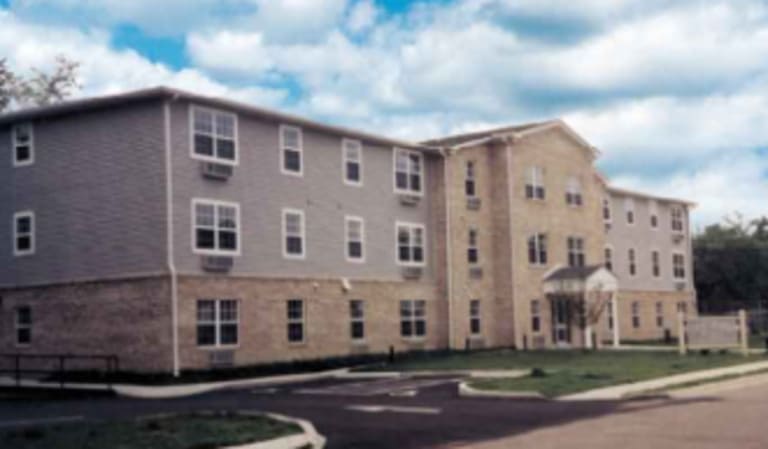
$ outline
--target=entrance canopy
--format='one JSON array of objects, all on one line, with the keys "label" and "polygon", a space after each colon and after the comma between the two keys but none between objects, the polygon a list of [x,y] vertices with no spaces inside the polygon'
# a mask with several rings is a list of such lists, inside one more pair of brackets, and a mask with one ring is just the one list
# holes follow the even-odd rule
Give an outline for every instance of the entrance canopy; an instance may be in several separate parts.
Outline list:
[{"label": "entrance canopy", "polygon": [[589,292],[615,292],[618,288],[618,281],[615,275],[602,265],[591,265],[593,266],[573,267],[566,267],[558,268],[545,276],[543,280],[543,285],[544,293],[548,295],[567,296],[573,295],[580,296]]}]

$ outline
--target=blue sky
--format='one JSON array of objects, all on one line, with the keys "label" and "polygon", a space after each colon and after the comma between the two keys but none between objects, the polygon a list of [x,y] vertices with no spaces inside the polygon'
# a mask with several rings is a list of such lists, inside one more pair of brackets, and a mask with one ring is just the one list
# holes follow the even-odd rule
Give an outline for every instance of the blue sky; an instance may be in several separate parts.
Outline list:
[{"label": "blue sky", "polygon": [[18,71],[47,66],[57,53],[81,61],[82,96],[164,84],[245,101],[334,123],[416,140],[499,125],[560,117],[603,152],[599,165],[616,185],[689,198],[699,203],[694,220],[701,227],[737,210],[751,218],[765,213],[768,190],[768,4],[763,0],[451,0],[413,2],[393,0],[87,0],[0,0],[0,54]]}]

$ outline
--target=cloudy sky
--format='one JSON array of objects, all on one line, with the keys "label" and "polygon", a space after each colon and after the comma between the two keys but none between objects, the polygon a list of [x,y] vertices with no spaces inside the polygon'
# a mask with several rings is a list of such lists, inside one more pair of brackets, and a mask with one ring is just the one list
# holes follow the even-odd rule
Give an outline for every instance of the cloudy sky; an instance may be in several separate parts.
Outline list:
[{"label": "cloudy sky", "polygon": [[81,61],[82,96],[163,84],[259,104],[334,123],[415,140],[488,127],[560,116],[604,153],[598,165],[619,186],[693,199],[700,204],[694,216],[697,227],[720,220],[723,215],[739,210],[749,218],[768,213],[768,2],[762,0],[445,0],[414,2],[383,0],[0,0],[0,54],[18,71],[47,66],[57,53]]}]

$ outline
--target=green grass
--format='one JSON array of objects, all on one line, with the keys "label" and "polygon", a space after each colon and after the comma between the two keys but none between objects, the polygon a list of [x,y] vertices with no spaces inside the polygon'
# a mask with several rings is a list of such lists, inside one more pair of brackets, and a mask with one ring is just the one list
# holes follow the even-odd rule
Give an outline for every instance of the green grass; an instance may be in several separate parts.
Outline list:
[{"label": "green grass", "polygon": [[546,375],[542,377],[526,377],[514,379],[484,379],[471,382],[472,387],[483,389],[513,391],[537,391],[548,397],[553,397],[608,386],[645,380],[699,370],[733,365],[753,361],[765,360],[765,356],[754,356],[746,357],[733,353],[701,355],[697,353],[681,356],[672,351],[605,351],[585,352],[576,350],[550,351],[523,351],[501,350],[472,353],[458,353],[440,357],[425,357],[421,359],[407,360],[382,367],[383,370],[455,370],[543,369]]},{"label": "green grass", "polygon": [[61,424],[20,429],[0,431],[0,447],[20,449],[95,449],[100,448],[123,449],[212,449],[225,446],[238,445],[299,433],[301,429],[294,424],[277,421],[261,416],[247,416],[228,413],[205,415],[194,414],[164,417],[150,417],[127,421]]}]

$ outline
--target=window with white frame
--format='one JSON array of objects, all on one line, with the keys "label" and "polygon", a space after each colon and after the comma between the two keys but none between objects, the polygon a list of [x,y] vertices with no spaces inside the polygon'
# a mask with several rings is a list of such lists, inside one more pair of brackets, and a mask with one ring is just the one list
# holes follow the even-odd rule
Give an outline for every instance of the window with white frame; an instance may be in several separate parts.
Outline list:
[{"label": "window with white frame", "polygon": [[466,196],[471,197],[476,197],[476,176],[475,161],[467,161],[465,169],[465,192]]},{"label": "window with white frame", "polygon": [[570,267],[581,267],[585,266],[584,238],[578,237],[568,237],[567,241],[568,263]]},{"label": "window with white frame", "polygon": [[541,332],[541,302],[538,300],[532,300],[530,304],[531,318],[531,330],[533,333],[537,333]]},{"label": "window with white frame", "polygon": [[30,306],[20,306],[15,308],[15,315],[14,319],[15,327],[15,343],[19,346],[25,346],[31,344],[32,338],[32,314]]},{"label": "window with white frame", "polygon": [[16,167],[30,165],[34,163],[34,146],[33,125],[30,123],[20,123],[22,124],[17,124],[12,127],[12,135],[13,151],[12,155],[13,159],[13,165]]},{"label": "window with white frame", "polygon": [[14,228],[14,243],[13,254],[16,256],[22,256],[34,254],[35,250],[35,217],[33,211],[23,211],[14,214],[13,220]]},{"label": "window with white frame", "polygon": [[421,194],[423,182],[423,155],[419,152],[397,148],[394,150],[395,186],[396,192],[414,194]]},{"label": "window with white frame", "polygon": [[424,300],[400,300],[400,307],[401,331],[401,336],[405,338],[423,338],[426,334],[426,313]]},{"label": "window with white frame", "polygon": [[473,335],[477,335],[481,334],[481,319],[480,300],[474,299],[470,301],[469,305],[470,329],[470,333]]},{"label": "window with white frame", "polygon": [[613,271],[613,248],[607,245],[604,249],[604,267],[610,271]]},{"label": "window with white frame", "polygon": [[345,184],[359,186],[363,184],[362,171],[362,166],[363,162],[362,155],[362,145],[359,140],[343,139],[342,143],[344,180]]},{"label": "window with white frame", "polygon": [[303,137],[301,128],[282,124],[279,128],[280,137],[281,173],[297,176],[303,176]]},{"label": "window with white frame", "polygon": [[349,304],[350,316],[350,335],[352,340],[360,341],[365,339],[364,300],[350,300]]},{"label": "window with white frame", "polygon": [[479,263],[479,259],[478,238],[478,230],[475,228],[470,228],[468,231],[468,239],[467,256],[467,260],[470,265],[475,265]]},{"label": "window with white frame", "polygon": [[405,265],[423,265],[425,262],[425,228],[423,224],[403,223],[400,222],[396,224],[398,263]]},{"label": "window with white frame", "polygon": [[583,199],[581,182],[579,178],[575,176],[570,176],[567,181],[565,199],[567,205],[574,206],[581,206],[583,203]]},{"label": "window with white frame", "polygon": [[361,217],[346,216],[345,221],[346,256],[349,261],[361,262],[364,261],[364,221]]},{"label": "window with white frame", "polygon": [[283,256],[286,258],[303,259],[306,253],[305,232],[305,218],[303,210],[293,209],[283,209],[282,216],[283,214]]},{"label": "window with white frame", "polygon": [[635,276],[637,273],[637,269],[636,252],[634,248],[630,248],[629,250],[628,248],[628,271],[631,276]]},{"label": "window with white frame", "polygon": [[672,207],[671,210],[671,229],[675,232],[683,232],[684,228],[684,223],[683,212],[682,208],[678,207]]},{"label": "window with white frame", "polygon": [[233,299],[201,299],[197,301],[197,343],[199,347],[211,346],[215,347],[237,345],[239,340],[238,307],[238,301]]},{"label": "window with white frame", "polygon": [[661,276],[660,259],[660,255],[659,251],[655,250],[654,249],[651,253],[652,269],[653,276],[657,278]]},{"label": "window with white frame", "polygon": [[305,341],[305,315],[304,300],[300,299],[291,299],[286,302],[287,308],[287,338],[290,343],[301,343]]},{"label": "window with white frame", "polygon": [[612,220],[612,213],[611,202],[609,198],[604,198],[603,201],[603,219],[605,223],[610,223]]},{"label": "window with white frame", "polygon": [[658,229],[658,203],[654,200],[650,200],[649,205],[650,225],[652,229]]},{"label": "window with white frame", "polygon": [[641,323],[640,322],[640,303],[636,301],[635,301],[631,303],[632,323],[633,328],[639,328]]},{"label": "window with white frame", "polygon": [[237,164],[237,118],[235,114],[193,106],[191,110],[193,126],[192,153],[194,158],[231,165]]},{"label": "window with white frame", "polygon": [[546,235],[542,233],[538,233],[529,237],[528,242],[528,253],[529,263],[532,265],[547,265],[547,239]]},{"label": "window with white frame", "polygon": [[627,224],[632,225],[635,223],[635,204],[633,198],[626,198],[624,202],[624,206],[626,219]]},{"label": "window with white frame", "polygon": [[235,255],[239,254],[240,226],[239,205],[235,203],[230,203],[213,200],[199,199],[193,199],[194,223],[194,249],[196,253],[207,254]]},{"label": "window with white frame", "polygon": [[528,168],[526,175],[525,196],[529,199],[535,199],[542,200],[546,197],[544,182],[544,169],[540,167],[534,166]]},{"label": "window with white frame", "polygon": [[685,279],[686,275],[685,262],[685,256],[681,253],[674,253],[673,256],[673,275],[675,279]]},{"label": "window with white frame", "polygon": [[664,323],[663,304],[661,301],[657,301],[655,305],[656,313],[656,324],[658,328],[662,328],[664,327]]}]

